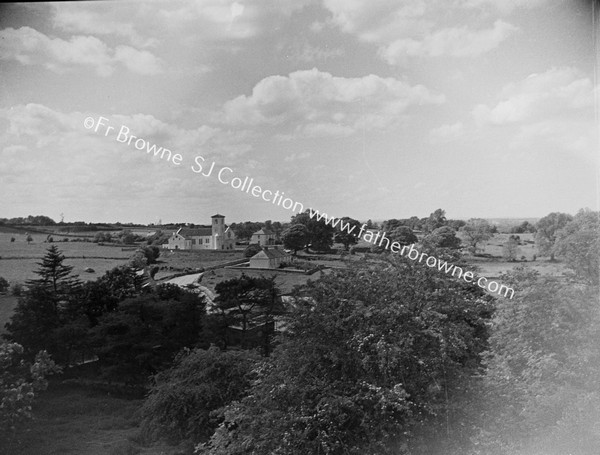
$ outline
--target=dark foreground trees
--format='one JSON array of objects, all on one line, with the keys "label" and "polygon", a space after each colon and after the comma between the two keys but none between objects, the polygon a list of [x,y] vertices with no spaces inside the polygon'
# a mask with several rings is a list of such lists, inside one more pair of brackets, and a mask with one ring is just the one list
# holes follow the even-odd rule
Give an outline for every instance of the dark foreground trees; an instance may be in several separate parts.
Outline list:
[{"label": "dark foreground trees", "polygon": [[455,400],[469,384],[469,378],[479,367],[478,355],[486,346],[487,333],[486,322],[493,312],[489,300],[481,292],[447,276],[394,256],[389,262],[365,265],[329,275],[305,288],[298,309],[290,315],[288,326],[270,360],[265,363],[245,398],[228,406],[223,413],[223,421],[209,442],[199,447],[199,453],[216,455],[257,454],[365,454],[408,453],[409,447],[418,445],[414,435],[421,425],[427,425],[429,439],[444,439],[446,432],[463,433],[461,426],[454,423],[460,413]]},{"label": "dark foreground trees", "polygon": [[257,354],[250,351],[221,351],[214,346],[207,350],[199,349],[183,351],[177,358],[171,368],[154,376],[150,392],[141,412],[143,417],[143,431],[148,440],[163,436],[179,441],[188,439],[194,443],[206,440],[210,437],[220,421],[217,410],[234,401],[242,398],[250,387],[254,374],[252,373],[260,358]]}]

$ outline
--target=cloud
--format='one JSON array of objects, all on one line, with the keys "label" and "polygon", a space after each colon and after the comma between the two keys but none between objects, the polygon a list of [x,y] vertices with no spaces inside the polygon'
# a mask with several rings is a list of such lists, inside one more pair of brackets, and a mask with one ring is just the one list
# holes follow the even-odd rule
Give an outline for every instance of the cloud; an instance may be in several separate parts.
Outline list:
[{"label": "cloud", "polygon": [[431,142],[436,143],[450,142],[458,139],[464,135],[464,126],[462,122],[458,122],[453,124],[445,124],[430,131],[430,138]]},{"label": "cloud", "polygon": [[356,78],[337,77],[315,69],[304,71],[296,71],[287,76],[270,76],[260,81],[253,89],[251,96],[242,95],[225,103],[219,119],[226,124],[235,125],[277,127],[277,132],[282,135],[291,130],[296,135],[316,136],[349,135],[359,129],[381,129],[402,120],[409,110],[421,105],[444,103],[444,97],[430,92],[427,88],[421,85],[412,86],[401,80],[370,75]]},{"label": "cloud", "polygon": [[517,30],[517,28],[498,19],[494,24],[492,28],[479,30],[471,30],[466,27],[445,28],[430,34],[421,39],[400,39],[381,49],[380,53],[384,60],[391,64],[398,64],[407,56],[422,56],[437,57],[441,56],[464,57],[478,56],[495,48]]},{"label": "cloud", "polygon": [[[490,17],[490,10],[496,13],[512,10],[512,8],[503,9],[493,2],[484,0],[462,2],[442,0],[413,0],[401,2],[394,0],[383,0],[376,3],[340,0],[324,0],[324,5],[331,13],[331,22],[345,32],[357,36],[359,40],[377,45],[380,57],[390,64],[403,64],[407,58],[416,56],[431,57],[449,56],[454,57],[473,57],[488,52],[497,47],[516,31],[516,27],[500,19],[486,27],[481,25]],[[457,22],[465,24],[461,28],[450,25]],[[518,7],[519,0],[511,0],[514,8]]]},{"label": "cloud", "polygon": [[133,20],[124,20],[124,17],[129,18],[137,17],[139,12],[143,10],[139,8],[139,4],[131,3],[121,3],[118,9],[99,2],[72,3],[59,3],[52,4],[54,14],[53,21],[54,26],[64,31],[87,34],[123,37],[136,47],[155,47],[159,41],[155,38],[143,37],[137,30]]},{"label": "cloud", "polygon": [[271,0],[257,0],[245,3],[235,0],[195,0],[191,1],[178,1],[161,3],[157,16],[170,29],[181,31],[195,41],[210,42],[216,42],[226,40],[241,40],[248,39],[269,31],[283,18],[288,17],[295,11],[304,7],[311,0],[282,0],[275,2]]},{"label": "cloud", "polygon": [[473,111],[473,116],[479,125],[489,123],[497,125],[520,123],[544,119],[557,115],[564,116],[569,113],[592,107],[594,98],[593,84],[589,77],[579,70],[571,67],[563,67],[559,68],[553,68],[541,74],[532,74],[520,82],[508,85],[503,88],[499,96],[499,101],[492,107],[482,104],[475,107]]},{"label": "cloud", "polygon": [[519,9],[532,9],[540,6],[548,0],[465,0],[463,4],[465,7],[474,8],[483,8],[490,7],[503,14],[507,15]]},{"label": "cloud", "polygon": [[91,36],[74,36],[67,40],[49,37],[32,28],[25,26],[18,29],[7,28],[0,31],[0,60],[15,60],[24,65],[41,65],[54,72],[61,73],[72,70],[77,67],[83,66],[93,68],[99,76],[108,77],[115,71],[116,64],[120,63],[133,72],[140,74],[154,74],[161,71],[161,64],[160,60],[147,51],[140,51],[128,46],[118,46],[113,50],[98,38]]}]

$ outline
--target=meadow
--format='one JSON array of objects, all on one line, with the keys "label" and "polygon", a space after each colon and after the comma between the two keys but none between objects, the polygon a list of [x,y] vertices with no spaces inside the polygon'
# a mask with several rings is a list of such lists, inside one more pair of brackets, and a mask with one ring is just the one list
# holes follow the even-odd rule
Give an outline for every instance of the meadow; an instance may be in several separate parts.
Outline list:
[{"label": "meadow", "polygon": [[[78,274],[82,280],[94,280],[116,266],[124,264],[132,254],[132,250],[122,251],[121,245],[117,246],[104,246],[90,242],[72,241],[75,237],[69,237],[69,242],[61,241],[63,237],[55,237],[56,243],[46,243],[47,234],[30,233],[33,240],[29,244],[26,240],[26,234],[20,233],[0,232],[0,275],[12,283],[23,283],[28,279],[37,278],[33,271],[38,268],[37,264],[45,254],[48,248],[53,244],[57,245],[67,259],[65,263],[74,266],[73,273]],[[94,272],[85,272],[85,268],[92,268]],[[11,242],[12,237],[15,241]]]}]

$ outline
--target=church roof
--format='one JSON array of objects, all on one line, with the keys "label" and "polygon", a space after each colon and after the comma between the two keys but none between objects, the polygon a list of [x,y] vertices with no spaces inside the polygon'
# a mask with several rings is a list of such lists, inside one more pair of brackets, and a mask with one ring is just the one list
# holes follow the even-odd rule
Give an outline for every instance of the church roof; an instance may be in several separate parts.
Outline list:
[{"label": "church roof", "polygon": [[224,218],[226,217],[220,214],[216,214],[210,217],[213,218]]},{"label": "church roof", "polygon": [[253,235],[273,235],[274,233],[268,229],[260,229],[260,230],[254,233]]},{"label": "church roof", "polygon": [[198,228],[180,228],[176,233],[186,238],[193,237],[212,236],[212,227],[200,227]]}]

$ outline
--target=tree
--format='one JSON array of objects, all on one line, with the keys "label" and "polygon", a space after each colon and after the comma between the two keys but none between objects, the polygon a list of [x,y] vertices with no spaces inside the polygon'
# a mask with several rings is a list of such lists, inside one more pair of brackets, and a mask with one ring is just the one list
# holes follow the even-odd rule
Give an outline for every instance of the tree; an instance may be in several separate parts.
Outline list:
[{"label": "tree", "polygon": [[337,229],[334,236],[334,241],[343,244],[346,251],[348,250],[350,245],[357,244],[358,234],[361,224],[360,222],[349,217],[344,217],[340,219],[340,225],[347,226],[344,229],[340,228]]},{"label": "tree", "polygon": [[91,331],[92,343],[98,356],[104,376],[110,379],[123,380],[132,383],[144,383],[150,374],[154,374],[163,369],[172,361],[176,353],[185,347],[192,347],[199,339],[203,325],[205,303],[203,297],[182,290],[173,295],[172,291],[161,295],[175,298],[160,300],[161,293],[143,295],[122,301],[114,311],[103,314],[98,320],[98,324]]},{"label": "tree", "polygon": [[293,250],[296,255],[297,251],[304,248],[308,243],[308,235],[307,230],[305,225],[301,224],[292,224],[284,231],[282,236],[283,244],[285,248]]},{"label": "tree", "polygon": [[274,283],[274,278],[252,277],[243,274],[238,278],[233,278],[219,283],[214,287],[218,295],[214,302],[217,309],[227,317],[228,325],[239,325],[241,329],[241,345],[243,349],[248,345],[247,334],[250,328],[260,326],[263,337],[262,342],[264,355],[268,356],[270,352],[270,338],[274,331],[274,316],[281,312],[282,307],[278,291]]},{"label": "tree", "polygon": [[478,449],[477,454],[536,453],[547,455],[573,454],[586,455],[596,453],[600,443],[600,436],[597,429],[600,425],[600,385],[597,380],[600,375],[600,316],[598,309],[598,285],[584,285],[541,275],[537,272],[520,267],[500,279],[515,290],[515,300],[499,300],[493,323],[494,330],[490,339],[490,348],[485,354],[487,370],[483,379],[483,406],[474,411],[481,431],[476,441]]},{"label": "tree", "polygon": [[66,360],[69,349],[58,337],[58,329],[75,317],[73,309],[77,307],[81,293],[81,282],[71,272],[74,267],[63,264],[65,258],[55,245],[49,248],[39,264],[39,269],[35,272],[40,278],[27,281],[28,289],[25,295],[20,298],[9,323],[5,324],[9,334],[7,338],[24,346],[26,355],[32,358],[35,353],[41,350],[47,350],[56,360]]},{"label": "tree", "polygon": [[261,246],[258,244],[250,244],[245,248],[244,253],[244,257],[249,258],[250,258],[255,255],[262,250]]},{"label": "tree", "polygon": [[520,254],[519,243],[516,237],[511,235],[507,240],[503,246],[503,257],[508,261],[515,261]]},{"label": "tree", "polygon": [[436,229],[445,225],[446,225],[447,221],[445,215],[445,211],[441,209],[437,209],[429,215],[429,217],[426,222],[424,227],[427,232],[432,232]]},{"label": "tree", "polygon": [[557,255],[565,260],[566,264],[580,279],[591,284],[599,284],[600,280],[600,213],[589,210],[580,210],[575,216],[572,221],[568,222],[565,227],[556,232],[556,238],[554,247],[552,251]]},{"label": "tree", "polygon": [[0,278],[0,292],[2,293],[6,292],[9,288],[9,283],[5,278],[1,277]]},{"label": "tree", "polygon": [[134,244],[136,240],[136,236],[129,230],[124,230],[121,234],[121,242],[124,244],[131,245],[129,244]]},{"label": "tree", "polygon": [[436,248],[448,248],[455,249],[460,248],[461,242],[460,238],[456,237],[456,231],[452,227],[448,226],[443,226],[436,229],[431,233],[424,238],[423,243],[431,247]]},{"label": "tree", "polygon": [[492,308],[482,291],[464,283],[393,254],[388,261],[357,266],[330,274],[304,288],[296,301],[297,307],[286,320],[288,327],[267,364],[258,371],[259,376],[245,398],[226,407],[223,413],[224,419],[209,442],[198,447],[199,453],[213,455],[266,454],[408,454],[411,431],[421,426],[429,430],[428,438],[464,431],[453,415],[460,412],[454,397],[470,383],[470,377],[479,367],[479,355],[486,345],[487,327]]},{"label": "tree", "polygon": [[546,256],[550,255],[550,260],[554,261],[555,257],[555,253],[553,249],[556,239],[557,232],[566,226],[568,222],[574,218],[571,215],[557,212],[553,212],[539,220],[536,224],[536,232],[535,237],[539,253]]},{"label": "tree", "polygon": [[305,212],[298,214],[291,219],[291,224],[301,224],[306,227],[307,239],[308,241],[305,246],[306,252],[310,246],[313,250],[320,251],[326,251],[330,249],[333,244],[333,236],[335,229],[324,221],[315,219],[310,217],[308,208]]},{"label": "tree", "polygon": [[492,227],[488,221],[480,218],[472,218],[459,230],[465,237],[469,245],[470,251],[475,255],[480,249],[477,244],[490,239],[493,235],[492,231],[493,231]]},{"label": "tree", "polygon": [[244,397],[250,387],[254,368],[259,360],[259,356],[247,351],[221,351],[214,346],[207,350],[199,349],[185,350],[176,358],[172,367],[156,375],[153,379],[149,394],[143,405],[141,412],[143,418],[142,431],[154,437],[166,436],[180,440],[191,439],[193,443],[203,442],[210,437],[220,422],[215,413],[218,409]]},{"label": "tree", "polygon": [[397,242],[404,246],[405,245],[409,245],[418,242],[418,238],[416,236],[410,228],[406,226],[399,226],[392,231],[389,235],[390,240],[393,242]]}]

